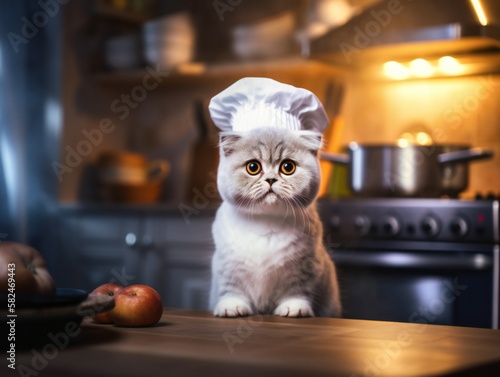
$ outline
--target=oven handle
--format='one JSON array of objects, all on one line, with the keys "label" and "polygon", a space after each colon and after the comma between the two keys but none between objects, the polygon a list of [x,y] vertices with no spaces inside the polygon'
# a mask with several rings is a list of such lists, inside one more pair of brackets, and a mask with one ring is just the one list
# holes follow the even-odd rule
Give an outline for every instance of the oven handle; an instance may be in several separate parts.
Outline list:
[{"label": "oven handle", "polygon": [[491,269],[493,264],[492,257],[486,254],[480,253],[474,253],[470,255],[460,255],[452,253],[449,255],[433,255],[410,252],[367,252],[344,250],[337,249],[330,252],[334,262],[340,266],[361,267],[407,268],[412,269],[420,268],[431,269],[453,269],[481,271]]}]

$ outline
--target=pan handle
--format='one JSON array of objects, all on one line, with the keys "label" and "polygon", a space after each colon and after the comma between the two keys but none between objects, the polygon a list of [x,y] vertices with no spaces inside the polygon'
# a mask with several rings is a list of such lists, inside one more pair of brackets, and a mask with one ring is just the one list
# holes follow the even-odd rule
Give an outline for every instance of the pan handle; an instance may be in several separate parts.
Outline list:
[{"label": "pan handle", "polygon": [[320,154],[320,159],[335,163],[347,165],[350,164],[351,160],[350,156],[346,154],[342,154],[332,153],[321,151]]},{"label": "pan handle", "polygon": [[444,153],[437,156],[438,161],[440,164],[455,163],[485,159],[493,158],[494,154],[494,150],[487,150],[480,148],[473,148],[466,150],[462,150],[451,152]]}]

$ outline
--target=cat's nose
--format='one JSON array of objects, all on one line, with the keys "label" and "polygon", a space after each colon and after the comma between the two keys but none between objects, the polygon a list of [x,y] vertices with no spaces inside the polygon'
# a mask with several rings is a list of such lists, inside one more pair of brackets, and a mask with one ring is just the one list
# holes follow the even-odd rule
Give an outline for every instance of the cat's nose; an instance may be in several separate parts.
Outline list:
[{"label": "cat's nose", "polygon": [[278,180],[273,178],[269,178],[265,180],[269,183],[270,187],[271,186]]}]

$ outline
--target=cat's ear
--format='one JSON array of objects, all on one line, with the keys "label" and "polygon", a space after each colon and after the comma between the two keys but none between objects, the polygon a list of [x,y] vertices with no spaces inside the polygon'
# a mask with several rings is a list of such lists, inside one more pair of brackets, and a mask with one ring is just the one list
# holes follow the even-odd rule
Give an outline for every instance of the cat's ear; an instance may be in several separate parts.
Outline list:
[{"label": "cat's ear", "polygon": [[230,133],[221,133],[219,137],[219,143],[220,149],[224,155],[224,156],[228,156],[234,152],[234,145],[241,139],[241,135]]},{"label": "cat's ear", "polygon": [[300,137],[301,141],[305,147],[315,153],[322,147],[323,141],[322,135],[318,133],[312,132],[302,132],[304,133],[300,133]]}]

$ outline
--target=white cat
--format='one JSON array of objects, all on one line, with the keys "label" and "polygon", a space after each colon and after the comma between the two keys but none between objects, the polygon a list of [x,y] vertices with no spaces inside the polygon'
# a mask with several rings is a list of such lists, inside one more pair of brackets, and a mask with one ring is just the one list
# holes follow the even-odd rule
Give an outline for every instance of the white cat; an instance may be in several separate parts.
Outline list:
[{"label": "white cat", "polygon": [[315,198],[319,188],[320,174],[317,153],[321,145],[321,136],[315,132],[265,128],[259,128],[244,133],[222,132],[220,139],[220,161],[218,173],[218,186],[223,202],[217,212],[212,231],[216,247],[212,262],[212,282],[210,304],[215,316],[235,317],[259,313],[293,317],[320,316],[326,317],[340,316],[341,308],[335,268],[322,243],[322,226],[315,207]]}]

